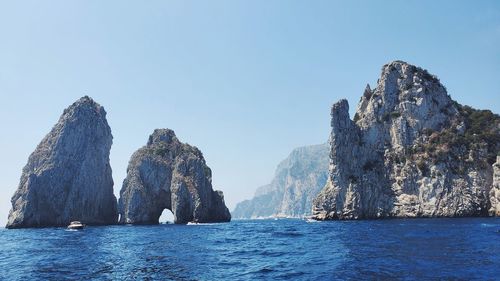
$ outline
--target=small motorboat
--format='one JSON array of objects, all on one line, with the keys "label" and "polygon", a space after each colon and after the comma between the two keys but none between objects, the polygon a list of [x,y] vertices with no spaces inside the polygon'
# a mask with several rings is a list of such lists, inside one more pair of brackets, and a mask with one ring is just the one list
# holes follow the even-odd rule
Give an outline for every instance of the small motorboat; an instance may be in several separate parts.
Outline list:
[{"label": "small motorboat", "polygon": [[312,217],[314,216],[305,216],[304,219],[307,223],[314,223],[321,222],[317,220]]},{"label": "small motorboat", "polygon": [[82,229],[86,226],[84,224],[79,221],[72,221],[68,226],[67,228],[70,229]]}]

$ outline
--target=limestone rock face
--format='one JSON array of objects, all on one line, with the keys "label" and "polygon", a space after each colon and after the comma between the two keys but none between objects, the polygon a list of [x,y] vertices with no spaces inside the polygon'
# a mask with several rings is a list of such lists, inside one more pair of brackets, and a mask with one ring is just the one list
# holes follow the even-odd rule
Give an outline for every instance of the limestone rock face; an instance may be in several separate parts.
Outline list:
[{"label": "limestone rock face", "polygon": [[119,208],[120,218],[120,223],[135,224],[157,224],[163,209],[170,209],[174,216],[174,222],[179,224],[191,222],[228,222],[231,218],[229,211],[225,205],[222,191],[214,191],[211,184],[212,176],[210,168],[206,165],[205,160],[200,150],[195,147],[180,142],[175,135],[174,131],[167,129],[156,129],[149,138],[147,145],[141,148],[132,155],[127,171],[127,175],[120,192]]},{"label": "limestone rock face", "polygon": [[312,202],[319,192],[324,186],[328,177],[329,147],[327,144],[317,145],[297,148],[283,161],[277,167],[274,178],[270,184],[259,188],[256,192],[254,198],[250,200],[246,200],[238,204],[232,214],[236,218],[252,218],[277,216],[286,217],[298,217],[310,215]]},{"label": "limestone rock face", "polygon": [[111,130],[106,120],[106,113],[104,108],[88,97],[83,97],[67,108],[51,131],[41,142],[30,156],[27,163],[22,172],[19,186],[12,199],[12,208],[9,214],[7,228],[62,226],[68,225],[71,221],[78,220],[91,225],[113,224],[117,222],[117,205],[113,190],[112,171],[109,162],[109,155],[112,142]]},{"label": "limestone rock face", "polygon": [[436,77],[422,69],[401,61],[395,61],[384,66],[376,88],[367,87],[359,102],[354,120],[349,118],[349,107],[346,100],[342,100],[332,106],[330,166],[328,182],[313,203],[313,212],[316,219],[349,219],[395,217],[429,217],[482,216],[492,212],[490,199],[493,182],[493,163],[500,148],[500,117],[487,110],[477,110],[458,104],[449,97],[445,88]]},{"label": "limestone rock face", "polygon": [[492,188],[490,192],[490,200],[491,202],[490,215],[495,216],[500,216],[500,156],[497,156],[497,160],[495,164],[493,166],[493,184]]}]

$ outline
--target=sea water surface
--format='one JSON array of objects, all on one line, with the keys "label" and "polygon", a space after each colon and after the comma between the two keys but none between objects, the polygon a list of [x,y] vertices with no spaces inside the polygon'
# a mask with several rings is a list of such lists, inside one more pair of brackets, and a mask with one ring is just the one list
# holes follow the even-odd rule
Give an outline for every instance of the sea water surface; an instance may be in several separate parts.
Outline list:
[{"label": "sea water surface", "polygon": [[0,229],[0,280],[271,280],[342,280],[395,279],[418,280],[427,279],[500,280],[500,218],[458,218],[454,219],[404,219],[361,221],[310,222],[292,219],[235,221],[224,224],[89,227],[79,231],[69,231],[63,228],[30,229],[12,230]]}]

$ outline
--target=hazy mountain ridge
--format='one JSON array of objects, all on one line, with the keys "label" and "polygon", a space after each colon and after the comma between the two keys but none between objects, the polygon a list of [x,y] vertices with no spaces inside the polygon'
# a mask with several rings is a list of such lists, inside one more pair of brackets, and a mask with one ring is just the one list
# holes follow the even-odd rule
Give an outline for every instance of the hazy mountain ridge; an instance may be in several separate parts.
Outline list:
[{"label": "hazy mountain ridge", "polygon": [[288,217],[299,217],[311,214],[312,201],[324,185],[326,181],[328,173],[328,151],[329,149],[327,144],[317,145],[302,147],[293,150],[291,154],[277,166],[274,178],[270,184],[260,187],[256,190],[254,198],[238,203],[232,214],[234,218],[253,218],[279,216]]}]

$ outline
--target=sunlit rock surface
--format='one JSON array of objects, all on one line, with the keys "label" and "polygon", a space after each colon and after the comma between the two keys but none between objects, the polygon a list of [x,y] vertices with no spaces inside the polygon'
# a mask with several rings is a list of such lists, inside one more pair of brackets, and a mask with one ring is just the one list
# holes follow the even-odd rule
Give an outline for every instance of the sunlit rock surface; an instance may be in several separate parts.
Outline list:
[{"label": "sunlit rock surface", "polygon": [[491,202],[490,215],[495,216],[500,216],[500,156],[497,156],[497,160],[493,167],[494,172],[493,177],[493,186],[490,192],[490,200]]}]

